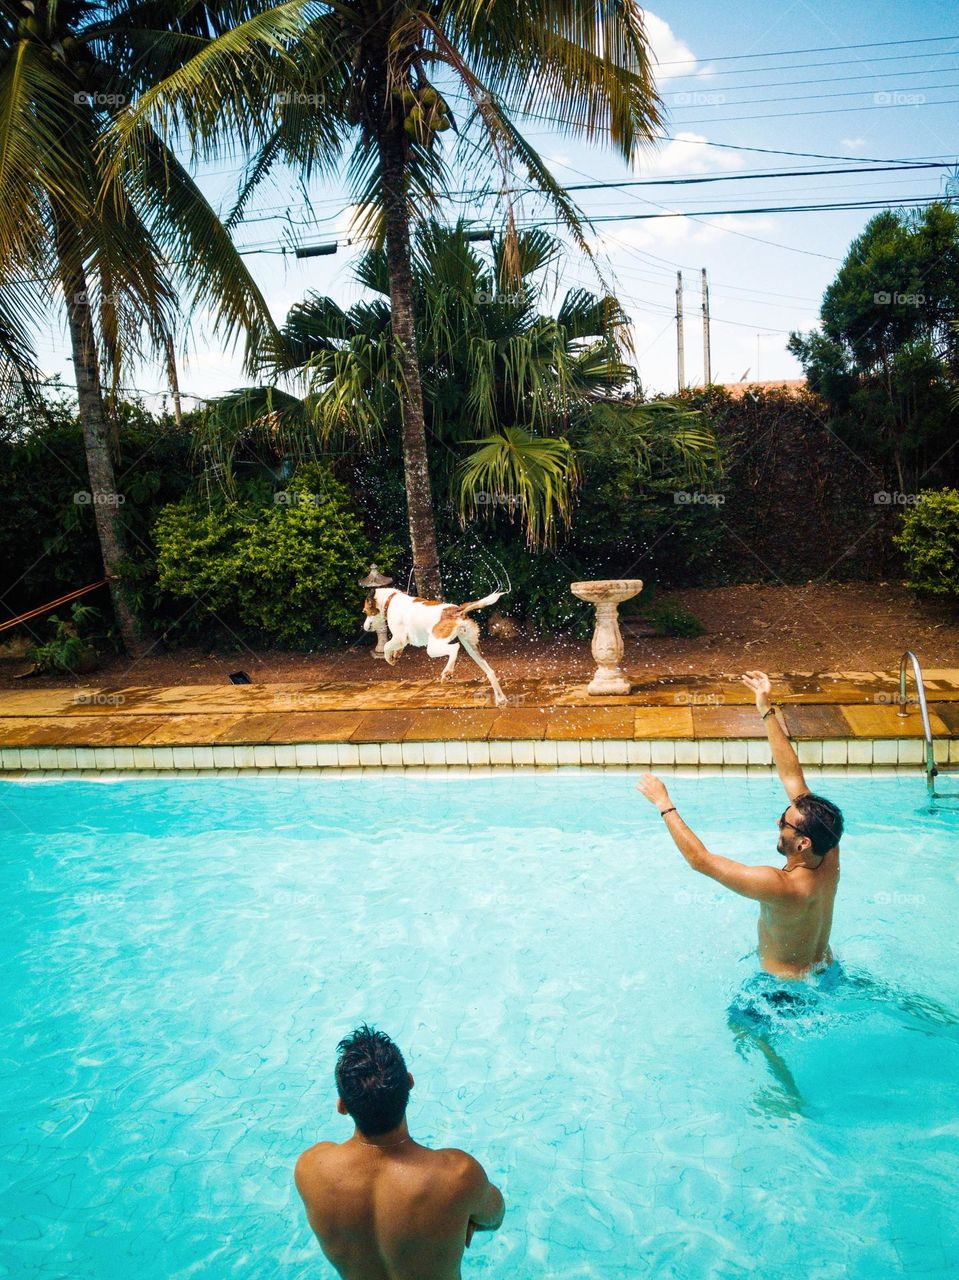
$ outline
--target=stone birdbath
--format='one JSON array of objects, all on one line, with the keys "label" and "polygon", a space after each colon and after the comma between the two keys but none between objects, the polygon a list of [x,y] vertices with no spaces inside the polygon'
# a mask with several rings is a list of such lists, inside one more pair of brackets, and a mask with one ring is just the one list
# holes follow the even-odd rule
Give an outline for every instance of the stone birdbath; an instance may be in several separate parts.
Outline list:
[{"label": "stone birdbath", "polygon": [[588,687],[588,693],[592,695],[624,695],[630,693],[630,684],[620,666],[625,649],[618,621],[618,605],[638,595],[643,587],[642,580],[596,580],[571,583],[570,590],[577,597],[595,606],[596,620],[591,646],[592,655],[598,666]]}]

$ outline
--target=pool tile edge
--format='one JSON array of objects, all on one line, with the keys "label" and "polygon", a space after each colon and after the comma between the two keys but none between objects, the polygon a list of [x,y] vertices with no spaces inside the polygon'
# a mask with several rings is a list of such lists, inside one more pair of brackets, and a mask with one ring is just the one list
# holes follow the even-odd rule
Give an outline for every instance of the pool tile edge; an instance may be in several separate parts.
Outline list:
[{"label": "pool tile edge", "polygon": [[[505,740],[333,743],[144,747],[6,747],[0,748],[0,776],[63,776],[94,777],[99,775],[230,774],[266,772],[344,774],[390,771],[495,771],[502,769],[622,768],[639,766],[703,771],[744,770],[761,774],[773,770],[768,742],[754,738],[678,739]],[[803,740],[796,744],[801,763],[809,768],[848,772],[896,769],[903,766],[923,766],[925,745],[920,738]],[[936,759],[941,764],[959,764],[959,737],[935,741]]]}]

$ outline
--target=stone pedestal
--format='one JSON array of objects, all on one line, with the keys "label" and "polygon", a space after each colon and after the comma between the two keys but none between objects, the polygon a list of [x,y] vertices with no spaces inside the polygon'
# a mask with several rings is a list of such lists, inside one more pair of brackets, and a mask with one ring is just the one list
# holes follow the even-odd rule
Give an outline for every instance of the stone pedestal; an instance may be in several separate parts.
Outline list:
[{"label": "stone pedestal", "polygon": [[624,695],[630,693],[630,685],[620,665],[625,650],[618,620],[618,605],[636,595],[643,589],[642,580],[598,580],[572,583],[570,589],[575,596],[595,606],[596,621],[590,649],[597,666],[587,691],[592,695]]}]

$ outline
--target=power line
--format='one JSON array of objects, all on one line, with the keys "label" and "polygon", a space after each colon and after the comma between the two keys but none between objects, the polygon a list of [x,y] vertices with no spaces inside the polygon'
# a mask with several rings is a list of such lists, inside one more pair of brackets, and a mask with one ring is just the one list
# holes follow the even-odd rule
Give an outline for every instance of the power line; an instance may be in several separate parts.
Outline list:
[{"label": "power line", "polygon": [[931,51],[926,53],[902,54],[864,58],[844,58],[811,62],[784,64],[773,64],[751,68],[739,67],[726,70],[715,70],[707,64],[716,60],[710,59],[702,59],[703,66],[700,70],[677,74],[666,79],[685,80],[726,76],[760,74],[803,69],[824,69],[852,65],[872,65],[893,61],[899,64],[907,61],[911,61],[951,57],[955,50],[941,52]]},{"label": "power line", "polygon": [[845,45],[825,46],[734,55],[719,55],[706,58],[684,59],[657,63],[658,66],[685,65],[691,62],[716,62],[739,61],[764,57],[778,57],[823,52],[837,52],[868,48],[877,48],[910,45],[918,43],[940,43],[950,41],[959,41],[959,35],[949,35],[937,37],[929,37]]},{"label": "power line", "polygon": [[575,191],[670,185],[695,185],[718,182],[748,181],[766,178],[820,176],[884,172],[909,172],[915,170],[940,169],[950,169],[954,166],[950,162],[938,161],[907,165],[879,165],[862,168],[854,167],[750,172],[746,173],[699,175],[663,178],[604,181],[565,186],[564,191]]},{"label": "power line", "polygon": [[[822,153],[810,153],[801,151],[777,149],[718,142],[706,139],[693,139],[663,135],[654,135],[654,140],[689,145],[706,146],[718,149],[741,151],[745,152],[825,160],[853,162],[901,164],[906,167],[913,163],[913,159],[905,158],[856,157]],[[938,158],[930,156],[913,158],[919,160]]]},{"label": "power line", "polygon": [[740,116],[726,116],[709,119],[702,118],[677,122],[681,127],[706,124],[721,124],[762,119],[786,118],[790,119],[824,115],[858,113],[863,111],[896,109],[906,106],[936,107],[955,104],[959,98],[932,102],[927,100],[920,104],[906,103],[874,103],[858,107],[818,109],[811,111],[801,111],[770,113]]},{"label": "power line", "polygon": [[[884,81],[913,75],[919,72],[924,75],[949,73],[955,71],[955,66],[951,65],[943,68],[910,69],[899,72],[872,72],[855,75],[846,74],[841,76],[809,78],[795,80],[728,86],[723,86],[722,91],[738,92],[770,87],[778,88],[810,84],[845,83],[855,80],[863,80],[876,79],[881,75]],[[692,90],[676,90],[671,92],[675,95],[689,94]],[[710,82],[711,77],[697,76],[703,81],[704,85]],[[945,55],[925,55],[929,56],[947,56]],[[831,64],[812,64],[826,66]]]},{"label": "power line", "polygon": [[[875,99],[882,94],[893,98],[898,95],[921,96],[927,91],[935,92],[953,88],[959,88],[959,82],[934,86],[923,85],[907,88],[899,88],[889,91],[880,90],[872,92],[875,105],[891,105],[884,103],[875,103]],[[698,106],[709,105],[723,106],[758,105],[782,100],[782,94],[770,98],[760,99],[726,100],[724,93],[712,96],[723,97],[723,102],[708,103],[675,104],[670,110],[693,109]],[[860,90],[803,95],[802,101],[811,101],[839,98],[858,97],[871,92],[865,88]],[[708,90],[699,95],[707,99],[710,95]],[[903,105],[925,105],[913,103]],[[693,93],[685,96],[698,96]],[[954,72],[955,68],[948,69]]]},{"label": "power line", "polygon": [[[792,205],[688,211],[664,210],[654,213],[600,215],[589,218],[592,223],[619,221],[648,220],[666,217],[700,217],[733,215],[737,216],[760,213],[787,213],[878,208],[889,208],[889,202],[885,200],[873,201],[855,201],[808,205]],[[921,206],[936,202],[937,197],[925,197],[897,202],[898,207]],[[520,224],[523,228],[553,225],[545,221],[528,221]]]},{"label": "power line", "polygon": [[[923,163],[882,165],[866,167],[811,168],[773,171],[764,170],[741,173],[690,175],[656,178],[600,181],[569,185],[564,188],[568,192],[614,190],[636,187],[695,185],[793,177],[817,177],[867,173],[897,173],[935,169],[951,170],[953,165],[943,160]],[[269,206],[251,211],[257,215],[241,220],[240,227],[282,221],[291,229],[315,228],[319,231],[324,225],[336,221],[351,205],[345,205],[336,212],[321,218],[293,218],[294,212],[306,212],[312,207],[309,202],[296,205]],[[470,188],[447,193],[447,198],[463,201],[475,201],[478,196],[493,194],[486,188]],[[536,194],[538,189],[527,185],[510,189],[505,194]],[[282,212],[270,213],[271,208]],[[843,189],[841,185],[832,189]]]}]

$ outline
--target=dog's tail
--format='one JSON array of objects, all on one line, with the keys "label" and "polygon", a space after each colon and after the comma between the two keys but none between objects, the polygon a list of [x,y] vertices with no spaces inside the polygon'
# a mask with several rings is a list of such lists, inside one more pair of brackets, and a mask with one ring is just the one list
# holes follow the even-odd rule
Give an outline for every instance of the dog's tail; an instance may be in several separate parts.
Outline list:
[{"label": "dog's tail", "polygon": [[496,603],[505,592],[501,591],[497,591],[478,600],[467,603],[459,606],[459,612],[464,615],[476,610],[488,607]]}]

